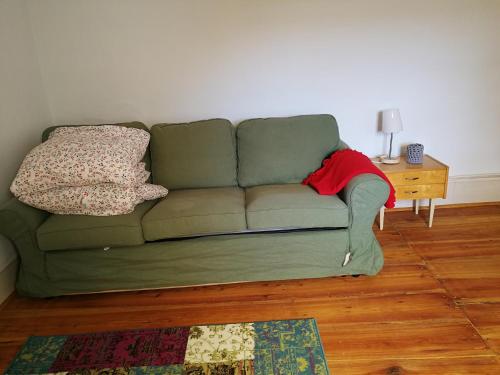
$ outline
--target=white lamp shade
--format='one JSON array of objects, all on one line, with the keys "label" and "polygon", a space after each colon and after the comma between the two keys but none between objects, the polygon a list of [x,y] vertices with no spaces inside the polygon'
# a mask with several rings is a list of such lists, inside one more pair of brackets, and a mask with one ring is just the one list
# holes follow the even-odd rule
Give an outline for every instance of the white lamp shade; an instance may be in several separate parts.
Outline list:
[{"label": "white lamp shade", "polygon": [[403,130],[403,127],[400,114],[399,109],[390,109],[382,111],[382,133],[397,133]]}]

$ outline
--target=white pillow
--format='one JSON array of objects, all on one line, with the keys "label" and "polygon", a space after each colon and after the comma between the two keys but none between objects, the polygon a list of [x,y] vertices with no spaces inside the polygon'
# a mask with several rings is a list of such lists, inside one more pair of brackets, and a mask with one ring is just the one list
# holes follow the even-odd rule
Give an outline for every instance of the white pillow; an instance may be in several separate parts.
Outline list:
[{"label": "white pillow", "polygon": [[148,145],[150,136],[148,132],[140,129],[109,125],[99,126],[63,127],[55,129],[50,135],[48,140],[31,150],[25,158],[11,186],[12,193],[16,196],[31,194],[60,187],[93,185],[107,183],[112,183],[127,186],[135,186],[142,183],[147,179],[144,164],[139,164],[143,158]]}]

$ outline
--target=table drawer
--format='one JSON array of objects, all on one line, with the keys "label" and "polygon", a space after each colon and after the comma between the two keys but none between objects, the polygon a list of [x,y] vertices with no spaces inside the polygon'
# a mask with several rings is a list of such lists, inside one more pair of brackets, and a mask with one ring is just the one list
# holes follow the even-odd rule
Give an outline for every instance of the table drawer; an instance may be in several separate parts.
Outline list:
[{"label": "table drawer", "polygon": [[445,183],[446,179],[447,171],[445,170],[440,170],[422,171],[417,170],[413,171],[406,171],[398,173],[391,173],[387,176],[393,185],[411,185],[434,184]]},{"label": "table drawer", "polygon": [[396,199],[399,200],[420,199],[427,198],[443,198],[445,195],[445,184],[429,184],[427,185],[413,185],[395,186],[396,194]]}]

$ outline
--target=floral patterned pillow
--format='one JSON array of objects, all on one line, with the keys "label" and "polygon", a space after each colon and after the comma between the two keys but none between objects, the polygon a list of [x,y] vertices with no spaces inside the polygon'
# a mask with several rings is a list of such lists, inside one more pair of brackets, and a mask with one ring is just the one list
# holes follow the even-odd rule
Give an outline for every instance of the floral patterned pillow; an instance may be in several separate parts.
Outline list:
[{"label": "floral patterned pillow", "polygon": [[168,195],[168,190],[162,186],[145,183],[151,174],[145,168],[145,163],[141,162],[148,146],[150,135],[144,130],[111,125],[100,126],[61,127],[54,130],[47,141],[31,150],[25,158],[11,186],[12,193],[21,201],[31,206],[57,214],[106,216],[126,214],[132,212],[137,204]]},{"label": "floral patterned pillow", "polygon": [[11,191],[15,196],[30,194],[37,191],[45,191],[59,187],[92,185],[106,183],[113,183],[126,186],[135,186],[144,182],[145,171],[144,164],[140,164],[148,145],[150,136],[148,132],[144,130],[111,125],[102,126],[62,127],[55,129],[50,135],[48,140],[31,150],[25,158],[11,186]]},{"label": "floral patterned pillow", "polygon": [[166,196],[169,191],[161,185],[145,184],[128,187],[111,183],[94,185],[73,187],[60,187],[41,192],[19,196],[18,199],[24,203],[56,214],[67,215],[82,215],[105,216],[128,214],[133,211],[136,205],[146,200],[151,200]]}]

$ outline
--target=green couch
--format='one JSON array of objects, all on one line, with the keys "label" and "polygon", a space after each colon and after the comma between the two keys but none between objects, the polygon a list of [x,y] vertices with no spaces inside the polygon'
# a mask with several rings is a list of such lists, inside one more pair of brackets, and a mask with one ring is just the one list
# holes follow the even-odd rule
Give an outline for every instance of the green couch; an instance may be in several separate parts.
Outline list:
[{"label": "green couch", "polygon": [[[388,185],[376,175],[364,174],[356,177],[336,196],[322,196],[300,182],[311,172],[320,167],[323,159],[336,150],[346,147],[339,137],[336,121],[331,115],[310,115],[304,116],[247,120],[235,127],[228,120],[218,119],[181,124],[156,124],[151,129],[151,142],[145,161],[151,169],[153,182],[167,187],[170,191],[166,199],[141,203],[132,214],[107,217],[53,215],[26,205],[13,198],[0,207],[0,232],[13,242],[20,258],[16,288],[19,294],[38,297],[105,291],[173,287],[220,283],[321,277],[339,275],[376,274],[383,266],[383,254],[372,230],[374,217],[388,196]],[[144,124],[136,122],[119,125],[148,129]],[[347,253],[351,253],[351,260],[343,266]],[[43,135],[44,141],[53,128],[48,128]]]}]

